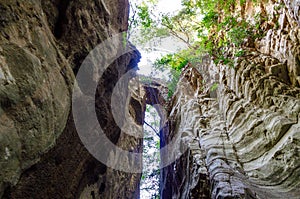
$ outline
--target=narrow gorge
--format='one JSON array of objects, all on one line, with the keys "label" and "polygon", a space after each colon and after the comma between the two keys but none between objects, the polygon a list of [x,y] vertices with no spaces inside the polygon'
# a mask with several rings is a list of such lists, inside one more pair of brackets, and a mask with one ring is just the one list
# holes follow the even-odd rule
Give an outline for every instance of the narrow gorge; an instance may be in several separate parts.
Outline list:
[{"label": "narrow gorge", "polygon": [[[126,38],[130,9],[128,0],[27,0],[0,0],[0,194],[1,199],[23,199],[32,198],[131,199],[140,198],[140,183],[142,175],[143,128],[147,104],[155,107],[160,117],[160,157],[161,161],[159,198],[166,199],[248,198],[267,199],[283,198],[300,199],[300,0],[275,0],[238,2],[232,13],[250,21],[257,21],[257,14],[268,16],[259,20],[259,30],[263,33],[254,40],[245,40],[245,54],[236,57],[229,63],[216,61],[212,54],[203,54],[196,65],[188,64],[182,69],[177,86],[172,97],[168,96],[168,87],[158,80],[148,82],[143,81],[137,72],[142,54]],[[218,17],[222,18],[221,8]],[[224,54],[230,54],[229,48]]]}]

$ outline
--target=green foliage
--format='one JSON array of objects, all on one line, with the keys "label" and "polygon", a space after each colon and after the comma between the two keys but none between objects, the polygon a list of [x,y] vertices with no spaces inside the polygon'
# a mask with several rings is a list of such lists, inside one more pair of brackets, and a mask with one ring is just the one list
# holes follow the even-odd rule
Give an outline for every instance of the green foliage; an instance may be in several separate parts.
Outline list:
[{"label": "green foliage", "polygon": [[183,4],[184,6],[189,8],[194,7],[194,9],[200,10],[200,13],[203,14],[204,14],[212,10],[216,10],[218,2],[217,0],[195,0],[197,1],[189,0],[184,0],[185,3]]},{"label": "green foliage", "polygon": [[240,47],[244,41],[244,39],[248,37],[249,35],[249,34],[248,30],[241,26],[237,26],[232,28],[227,32],[228,39],[235,45],[235,46]]},{"label": "green foliage", "polygon": [[123,48],[126,48],[127,44],[127,32],[123,32],[122,34],[122,38]]},{"label": "green foliage", "polygon": [[[131,41],[135,44],[142,45],[155,38],[161,38],[169,36],[169,32],[166,29],[166,28],[159,25],[159,21],[158,17],[155,13],[156,8],[157,0],[136,0],[136,3],[131,3],[130,6],[130,10],[131,14],[129,20],[128,31],[128,35],[127,39],[132,39]],[[134,38],[130,37],[134,34]],[[140,35],[142,36],[137,36]]]},{"label": "green foliage", "polygon": [[212,27],[216,24],[217,24],[218,18],[218,13],[215,11],[211,10],[205,14],[202,20],[203,25],[206,29],[210,29]]},{"label": "green foliage", "polygon": [[188,62],[188,60],[187,60],[179,55],[180,54],[166,54],[168,55],[164,56],[160,59],[155,61],[155,67],[159,70],[163,69],[161,68],[169,67],[174,70],[179,71],[183,68],[185,67]]},{"label": "green foliage", "polygon": [[239,50],[239,51],[235,53],[235,55],[236,57],[240,57],[244,55],[245,54],[245,50]]},{"label": "green foliage", "polygon": [[167,84],[168,90],[168,97],[170,98],[174,93],[176,89],[180,76],[182,68],[183,68],[187,65],[189,61],[183,57],[178,53],[174,54],[168,54],[159,59],[155,61],[154,66],[156,69],[157,70],[163,72],[167,70],[169,70],[169,80]]},{"label": "green foliage", "polygon": [[217,82],[216,84],[215,82],[211,87],[211,91],[213,91],[217,90],[218,86]]},{"label": "green foliage", "polygon": [[[213,23],[209,20],[202,20],[203,25],[206,29],[208,33],[207,35],[198,32],[198,37],[200,41],[201,46],[207,53],[211,55],[214,59],[215,64],[221,63],[227,65],[231,67],[233,66],[233,58],[241,56],[245,54],[243,47],[247,40],[254,40],[256,36],[253,26],[248,22],[242,19],[237,19],[239,18],[229,15],[225,15],[225,17],[220,21]],[[210,12],[209,15],[204,17],[203,19],[210,19],[212,14]],[[234,53],[235,49],[238,49],[238,53]]]},{"label": "green foliage", "polygon": [[[152,35],[152,38],[156,36],[163,37],[167,35],[171,35],[186,43],[189,48],[178,52],[174,54],[170,54],[163,57],[155,62],[156,69],[163,72],[168,70],[170,74],[170,79],[168,85],[170,97],[176,89],[176,85],[180,75],[180,71],[186,64],[197,65],[201,60],[201,56],[206,53],[210,55],[216,64],[223,64],[233,68],[234,62],[234,58],[246,55],[245,47],[256,39],[265,35],[260,28],[263,22],[267,20],[267,16],[260,14],[256,17],[257,23],[253,25],[237,15],[232,15],[237,3],[244,5],[247,0],[182,0],[182,10],[175,14],[165,13],[161,13],[157,15],[152,15],[151,10],[155,9],[155,5],[149,0],[144,0],[145,3],[138,7],[138,13],[143,31],[143,39],[147,40],[146,35]],[[254,3],[258,3],[260,0],[255,0]]]},{"label": "green foliage", "polygon": [[149,6],[144,3],[143,4],[137,7],[138,11],[138,13],[137,13],[140,19],[140,22],[143,27],[148,28],[150,27],[153,22],[152,18],[150,16],[149,10]]},{"label": "green foliage", "polygon": [[168,82],[167,86],[168,88],[168,98],[171,98],[176,90],[178,81],[179,81],[180,76],[181,72],[180,71],[172,70],[171,75],[172,75],[172,79]]},{"label": "green foliage", "polygon": [[245,5],[246,4],[246,0],[240,0],[239,3],[240,1],[240,5]]},{"label": "green foliage", "polygon": [[281,3],[273,8],[277,11],[284,8],[285,6],[285,5],[282,1]]}]

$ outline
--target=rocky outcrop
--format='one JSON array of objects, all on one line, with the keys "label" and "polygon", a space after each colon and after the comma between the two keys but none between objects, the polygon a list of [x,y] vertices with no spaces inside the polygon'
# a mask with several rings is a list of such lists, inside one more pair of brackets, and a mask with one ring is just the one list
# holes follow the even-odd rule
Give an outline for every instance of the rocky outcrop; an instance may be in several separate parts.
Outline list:
[{"label": "rocky outcrop", "polygon": [[[135,174],[118,171],[107,167],[92,156],[80,140],[75,127],[71,109],[71,98],[75,77],[83,61],[90,51],[108,38],[127,29],[128,11],[128,1],[110,1],[94,0],[84,1],[70,0],[66,1],[56,0],[30,1],[1,1],[0,6],[1,13],[0,22],[0,153],[0,197],[11,198],[138,198],[139,173]],[[115,60],[105,71],[99,82],[96,95],[96,107],[98,120],[111,142],[121,147],[130,147],[137,151],[141,149],[141,139],[131,138],[124,138],[124,132],[115,124],[110,104],[110,97],[118,80],[129,70],[135,68],[140,56],[136,49],[126,43],[131,50]],[[143,120],[143,103],[141,99],[126,93],[131,100],[132,116],[140,127]],[[101,52],[100,55],[107,55],[112,52]]]},{"label": "rocky outcrop", "polygon": [[[162,133],[167,144],[177,143],[167,152],[177,157],[176,161],[162,170],[162,182],[161,193],[163,198],[299,198],[299,185],[300,171],[299,145],[300,127],[299,118],[300,114],[299,59],[299,51],[300,47],[298,10],[300,6],[294,1],[275,2],[262,3],[259,8],[246,10],[248,18],[258,11],[266,11],[269,18],[264,24],[267,34],[260,40],[255,40],[255,48],[251,49],[244,57],[236,58],[233,68],[225,65],[215,65],[208,57],[204,57],[204,62],[193,68],[187,66],[183,72],[181,79],[171,105],[168,122]],[[254,7],[248,5],[248,9]],[[274,26],[269,24],[279,24]]]},{"label": "rocky outcrop", "polygon": [[67,60],[56,44],[55,39],[47,24],[47,20],[40,6],[35,2],[28,2],[6,1],[0,3],[1,13],[0,55],[1,59],[0,78],[1,122],[0,131],[1,153],[0,196],[6,187],[17,183],[22,172],[30,167],[39,161],[40,155],[44,153],[54,146],[56,140],[62,132],[65,127],[70,108],[71,96],[71,89],[74,76],[70,66]]},{"label": "rocky outcrop", "polygon": [[[125,163],[132,166],[141,165],[142,137],[136,135],[142,130],[146,104],[155,105],[161,117],[161,123],[165,124],[160,132],[161,160],[164,167],[161,171],[161,198],[299,198],[300,178],[299,138],[300,126],[300,57],[299,2],[290,0],[263,2],[255,5],[248,0],[246,6],[235,10],[250,19],[258,13],[266,15],[260,25],[265,34],[261,39],[257,39],[244,56],[234,59],[234,68],[220,64],[216,66],[208,56],[203,57],[203,62],[195,67],[185,66],[177,91],[169,104],[169,111],[164,113],[164,108],[167,104],[164,88],[159,82],[141,85],[135,81],[135,68],[140,57],[138,51],[125,40],[113,45],[95,50],[89,54],[95,47],[127,29],[128,11],[128,1],[78,0],[40,0],[23,1],[14,0],[0,2],[0,198],[139,198],[139,190],[140,170],[128,172]],[[90,125],[90,120],[84,120],[90,103],[95,110],[97,120],[108,141],[115,145],[117,149],[101,154],[106,158],[115,157],[108,166],[92,153],[100,146],[105,147],[107,143],[95,135],[96,125]],[[92,83],[96,84],[95,93],[90,92],[90,82],[79,78],[73,91],[76,76],[81,70],[82,62],[91,67],[85,72],[92,76]],[[86,132],[92,132],[84,139],[78,133],[78,117]],[[81,117],[76,116],[72,111],[77,100],[85,101],[77,109]],[[132,156],[118,156],[118,148],[136,155]],[[100,59],[116,56],[107,67]],[[86,140],[95,141],[96,145],[86,146]],[[114,102],[115,89],[119,89],[118,96]],[[118,54],[120,49],[129,49],[122,54]],[[119,119],[115,118],[116,111],[120,115]]]}]

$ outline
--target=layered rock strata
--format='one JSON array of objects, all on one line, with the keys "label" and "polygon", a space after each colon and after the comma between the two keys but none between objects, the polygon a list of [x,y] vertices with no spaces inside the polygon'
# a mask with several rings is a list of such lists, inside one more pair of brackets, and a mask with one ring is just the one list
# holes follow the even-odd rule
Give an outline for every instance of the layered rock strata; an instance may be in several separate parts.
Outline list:
[{"label": "layered rock strata", "polygon": [[[93,81],[98,85],[95,93],[88,92],[88,86],[83,84],[79,88],[87,102],[94,102],[98,122],[108,139],[116,146],[127,151],[139,154],[142,150],[142,138],[128,133],[126,122],[116,120],[114,114],[115,107],[111,106],[115,87],[121,88],[120,99],[125,99],[125,107],[122,103],[116,104],[117,109],[136,129],[141,130],[144,119],[144,113],[146,104],[163,106],[158,109],[164,125],[160,133],[161,138],[162,160],[167,165],[161,171],[161,198],[299,198],[300,178],[299,136],[300,128],[299,120],[300,106],[300,56],[299,1],[279,1],[261,2],[259,6],[247,1],[245,7],[236,9],[246,18],[250,19],[259,12],[269,17],[261,25],[266,35],[261,39],[257,40],[244,56],[236,59],[233,68],[225,65],[215,65],[208,56],[203,58],[203,62],[195,67],[187,66],[184,70],[177,90],[169,105],[169,112],[164,112],[165,99],[162,85],[140,85],[132,80],[135,75],[135,68],[140,56],[136,49],[126,42],[119,45],[131,49],[117,58],[106,68],[93,59],[97,66],[86,71],[95,74]],[[132,162],[127,158],[116,158],[109,167],[97,160],[80,139],[71,109],[73,86],[76,76],[80,71],[81,65],[90,51],[116,34],[121,33],[127,29],[128,11],[128,4],[127,0],[117,1],[88,0],[84,2],[75,0],[64,1],[56,0],[33,0],[25,2],[14,0],[0,3],[0,150],[0,197],[5,198],[139,198],[140,173],[120,171],[114,169],[126,162]],[[116,54],[118,48],[112,48],[104,52],[100,52],[99,56]],[[104,69],[100,80],[95,69]],[[87,122],[85,123],[87,131],[95,127]],[[140,164],[138,157],[133,163]],[[83,114],[86,107],[82,106]]]},{"label": "layered rock strata", "polygon": [[[177,161],[162,170],[162,182],[161,193],[163,198],[299,198],[300,178],[300,158],[299,154],[300,138],[300,125],[299,121],[300,111],[300,99],[299,74],[300,64],[299,60],[300,52],[299,22],[298,15],[299,5],[292,1],[262,3],[258,10],[247,4],[248,8],[248,17],[255,14],[255,10],[261,12],[266,11],[270,21],[266,21],[265,25],[267,34],[260,40],[255,40],[255,48],[249,49],[249,53],[243,57],[235,59],[234,68],[224,65],[215,65],[208,57],[204,57],[203,63],[194,68],[187,66],[183,72],[180,83],[171,105],[168,122],[163,133],[167,144],[174,140],[178,140],[176,145],[170,150],[168,154],[177,154]],[[269,25],[275,23],[279,26]],[[191,88],[188,93],[186,88]]]}]

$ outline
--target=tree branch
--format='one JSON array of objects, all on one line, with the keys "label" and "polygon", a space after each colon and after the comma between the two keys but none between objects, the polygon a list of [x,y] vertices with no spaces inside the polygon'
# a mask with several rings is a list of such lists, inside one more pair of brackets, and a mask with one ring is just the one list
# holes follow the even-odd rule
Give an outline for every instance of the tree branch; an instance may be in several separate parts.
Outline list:
[{"label": "tree branch", "polygon": [[127,33],[128,31],[127,36],[127,40],[129,40],[133,30],[131,29],[133,29],[132,25],[133,27],[135,20],[137,20],[135,17],[135,16],[137,12],[136,8],[135,10],[132,4],[130,2],[130,7],[133,13],[131,17],[131,19],[129,19],[128,29]]},{"label": "tree branch", "polygon": [[148,126],[154,131],[157,136],[160,136],[158,132],[149,124],[145,121],[143,122]]},{"label": "tree branch", "polygon": [[186,44],[187,44],[189,48],[192,48],[191,44],[183,38],[180,36],[179,36],[177,32],[176,32],[171,28],[167,26],[164,27],[168,28],[171,34],[182,41]]}]

